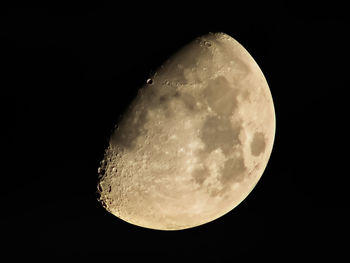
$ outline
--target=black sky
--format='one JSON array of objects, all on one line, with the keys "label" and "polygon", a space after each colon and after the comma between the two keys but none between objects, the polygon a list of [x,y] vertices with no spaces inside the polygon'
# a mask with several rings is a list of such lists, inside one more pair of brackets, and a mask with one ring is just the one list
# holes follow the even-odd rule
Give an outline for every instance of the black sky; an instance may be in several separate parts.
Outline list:
[{"label": "black sky", "polygon": [[[307,13],[300,16],[286,8],[272,13],[241,11],[239,16],[227,10],[229,6],[222,7],[222,11],[179,8],[172,5],[141,7],[136,5],[130,7],[102,4],[98,7],[77,6],[73,7],[46,7],[26,9],[2,9],[0,15],[0,56],[2,135],[3,162],[1,177],[1,220],[3,245],[1,249],[13,256],[98,258],[124,261],[128,258],[140,261],[166,261],[164,257],[186,261],[233,261],[238,258],[272,258],[283,259],[292,257],[296,259],[341,256],[345,251],[345,243],[341,241],[346,233],[347,192],[348,124],[346,94],[349,84],[348,20],[333,13]],[[249,197],[230,213],[211,223],[184,231],[167,232],[150,230],[130,225],[109,214],[97,203],[95,194],[98,166],[108,142],[108,137],[117,119],[149,75],[172,53],[194,38],[209,32],[224,32],[234,37],[251,53],[263,71],[268,82],[274,99],[277,121],[275,145],[269,163],[261,180]]]}]

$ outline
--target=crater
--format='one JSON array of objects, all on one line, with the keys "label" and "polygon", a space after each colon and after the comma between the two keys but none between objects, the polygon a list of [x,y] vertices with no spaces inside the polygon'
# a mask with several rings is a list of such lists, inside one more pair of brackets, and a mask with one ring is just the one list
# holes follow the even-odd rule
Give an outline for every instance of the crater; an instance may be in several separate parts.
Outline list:
[{"label": "crater", "polygon": [[258,156],[265,151],[266,146],[266,142],[265,138],[264,133],[260,132],[255,132],[253,139],[250,145],[252,155],[257,156]]},{"label": "crater", "polygon": [[210,81],[208,85],[204,91],[205,96],[209,106],[217,113],[221,115],[229,115],[233,113],[237,109],[238,103],[237,97],[238,95],[238,91],[232,87],[226,78],[222,76],[220,76]]},{"label": "crater", "polygon": [[220,147],[226,155],[232,150],[235,145],[240,144],[239,135],[241,128],[241,123],[235,126],[233,126],[228,118],[219,118],[215,116],[207,118],[202,127],[200,137],[205,146],[208,151],[212,151]]}]

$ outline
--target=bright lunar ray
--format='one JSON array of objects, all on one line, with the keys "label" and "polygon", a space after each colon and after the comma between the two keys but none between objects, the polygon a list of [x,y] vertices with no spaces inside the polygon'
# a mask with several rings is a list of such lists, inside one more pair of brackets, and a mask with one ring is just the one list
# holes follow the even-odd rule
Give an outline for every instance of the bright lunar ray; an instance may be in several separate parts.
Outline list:
[{"label": "bright lunar ray", "polygon": [[121,119],[110,139],[109,146],[99,169],[100,174],[98,188],[102,205],[112,214],[130,223],[148,228],[166,230],[176,230],[194,227],[211,221],[227,213],[244,200],[258,182],[268,162],[272,149],[275,131],[275,116],[273,102],[268,85],[258,65],[246,50],[233,38],[223,33],[211,33],[195,40],[180,50],[161,66],[142,88]]}]

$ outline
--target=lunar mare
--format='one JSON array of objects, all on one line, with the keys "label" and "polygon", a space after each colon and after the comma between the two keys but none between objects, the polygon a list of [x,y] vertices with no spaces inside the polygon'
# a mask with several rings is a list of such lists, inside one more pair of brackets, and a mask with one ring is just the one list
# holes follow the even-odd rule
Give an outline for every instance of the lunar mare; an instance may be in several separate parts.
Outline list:
[{"label": "lunar mare", "polygon": [[257,64],[245,48],[240,45],[235,39],[223,33],[211,33],[194,40],[168,59],[144,85],[121,119],[112,135],[99,171],[98,189],[100,202],[108,211],[121,219],[133,224],[151,229],[170,230],[186,229],[207,223],[220,217],[235,208],[252,190],[262,175],[267,164],[272,150],[275,131],[275,115],[272,97],[265,77]]}]

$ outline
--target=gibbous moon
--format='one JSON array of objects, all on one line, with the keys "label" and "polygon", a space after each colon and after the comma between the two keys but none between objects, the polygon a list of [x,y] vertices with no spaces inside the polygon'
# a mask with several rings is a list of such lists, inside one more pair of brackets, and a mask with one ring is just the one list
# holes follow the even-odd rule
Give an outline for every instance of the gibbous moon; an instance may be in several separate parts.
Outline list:
[{"label": "gibbous moon", "polygon": [[210,33],[191,42],[167,60],[146,82],[120,120],[111,137],[99,170],[98,192],[100,196],[99,200],[110,213],[132,224],[152,229],[167,230],[176,230],[194,227],[210,222],[229,212],[245,199],[260,179],[267,164],[272,150],[275,132],[275,115],[272,97],[266,80],[258,65],[244,47],[231,37],[223,33]]}]

